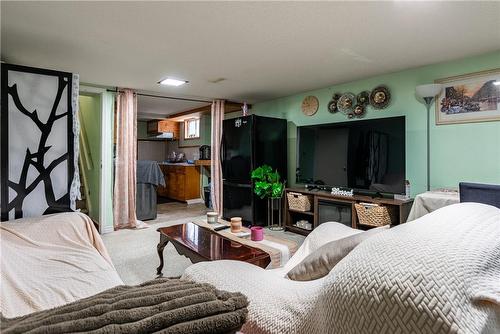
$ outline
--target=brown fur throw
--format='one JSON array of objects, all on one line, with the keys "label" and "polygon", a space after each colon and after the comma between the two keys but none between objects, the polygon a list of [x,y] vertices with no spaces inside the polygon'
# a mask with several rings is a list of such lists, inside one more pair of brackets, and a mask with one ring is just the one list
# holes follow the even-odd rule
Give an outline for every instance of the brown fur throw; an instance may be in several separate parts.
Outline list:
[{"label": "brown fur throw", "polygon": [[233,333],[240,329],[246,320],[248,302],[245,296],[239,293],[231,293],[217,290],[210,285],[175,279],[160,278],[135,286],[117,286],[90,297],[83,299],[58,307],[11,319],[1,317],[1,334],[20,333],[70,333],[81,332],[104,333]]}]

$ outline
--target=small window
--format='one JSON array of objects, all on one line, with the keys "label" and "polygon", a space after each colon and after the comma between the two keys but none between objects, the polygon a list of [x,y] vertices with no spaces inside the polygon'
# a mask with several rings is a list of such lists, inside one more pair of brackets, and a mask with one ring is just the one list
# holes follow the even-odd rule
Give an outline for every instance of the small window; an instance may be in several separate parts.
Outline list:
[{"label": "small window", "polygon": [[200,119],[193,119],[195,118],[191,119],[185,120],[184,125],[184,139],[192,139],[199,138],[200,136]]}]

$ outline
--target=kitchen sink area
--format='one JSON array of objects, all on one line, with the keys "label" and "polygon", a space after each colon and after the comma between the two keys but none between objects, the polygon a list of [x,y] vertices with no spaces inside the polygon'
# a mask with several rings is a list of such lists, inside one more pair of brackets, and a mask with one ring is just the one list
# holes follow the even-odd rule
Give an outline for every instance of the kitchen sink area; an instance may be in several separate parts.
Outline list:
[{"label": "kitchen sink area", "polygon": [[[210,175],[210,115],[206,114],[200,115],[186,115],[181,119],[176,118],[156,119],[139,119],[137,123],[137,135],[138,139],[137,152],[138,160],[154,162],[156,173],[163,176],[164,184],[155,185],[155,196],[150,196],[149,202],[154,200],[157,204],[175,201],[190,204],[209,202],[204,199],[210,196],[206,192],[208,188]],[[192,133],[193,128],[199,132]]]}]

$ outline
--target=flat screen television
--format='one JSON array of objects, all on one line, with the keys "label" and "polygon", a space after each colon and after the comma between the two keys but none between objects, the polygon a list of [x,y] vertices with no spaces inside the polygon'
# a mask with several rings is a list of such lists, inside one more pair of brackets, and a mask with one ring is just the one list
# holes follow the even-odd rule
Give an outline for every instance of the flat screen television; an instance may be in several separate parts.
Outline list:
[{"label": "flat screen television", "polygon": [[297,138],[297,183],[350,188],[363,192],[404,194],[405,188],[405,116],[396,117],[325,124],[298,127]]}]

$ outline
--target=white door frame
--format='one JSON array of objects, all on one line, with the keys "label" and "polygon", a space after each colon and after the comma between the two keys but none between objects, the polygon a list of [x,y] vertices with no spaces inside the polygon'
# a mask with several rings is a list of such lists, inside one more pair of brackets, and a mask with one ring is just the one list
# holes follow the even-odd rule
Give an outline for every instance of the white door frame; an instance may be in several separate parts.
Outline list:
[{"label": "white door frame", "polygon": [[112,217],[103,209],[108,208],[112,208],[112,196],[109,196],[109,192],[107,192],[106,185],[111,184],[112,178],[113,158],[112,160],[113,146],[113,114],[112,109],[113,101],[113,97],[108,93],[106,89],[82,85],[81,83],[80,88],[80,92],[99,96],[101,105],[100,106],[101,125],[100,132],[101,138],[100,177],[99,210],[99,232],[102,234],[114,231]]}]

